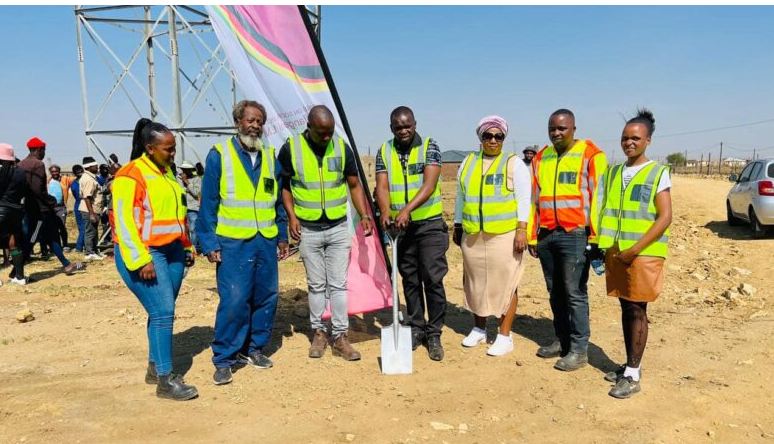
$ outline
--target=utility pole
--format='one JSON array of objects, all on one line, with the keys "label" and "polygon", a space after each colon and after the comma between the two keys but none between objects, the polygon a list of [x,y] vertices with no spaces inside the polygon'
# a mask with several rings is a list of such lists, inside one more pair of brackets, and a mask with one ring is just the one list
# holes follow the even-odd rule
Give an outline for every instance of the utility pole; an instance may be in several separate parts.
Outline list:
[{"label": "utility pole", "polygon": [[720,154],[718,162],[719,162],[718,169],[718,173],[722,174],[722,156],[723,146],[723,142],[720,142]]},{"label": "utility pole", "polygon": [[755,160],[756,156],[756,148],[755,150],[754,148],[753,153],[752,159]]},{"label": "utility pole", "polygon": [[687,162],[688,158],[687,154],[687,150],[685,150],[684,155],[684,167],[687,167]]},{"label": "utility pole", "polygon": [[697,166],[698,166],[697,172],[699,173],[697,174],[701,174],[701,172],[703,165],[703,152],[701,155],[701,159]]},{"label": "utility pole", "polygon": [[708,155],[708,162],[707,175],[710,175],[711,173],[711,152],[709,152]]}]

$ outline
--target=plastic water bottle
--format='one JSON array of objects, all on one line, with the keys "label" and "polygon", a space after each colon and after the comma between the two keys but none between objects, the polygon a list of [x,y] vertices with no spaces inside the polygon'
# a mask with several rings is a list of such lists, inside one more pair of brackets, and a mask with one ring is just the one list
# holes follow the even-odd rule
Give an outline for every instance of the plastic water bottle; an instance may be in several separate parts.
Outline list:
[{"label": "plastic water bottle", "polygon": [[[603,259],[598,257],[593,257],[590,262],[592,268],[597,275],[601,275],[605,273],[605,264]],[[588,256],[592,251],[592,246],[587,244],[586,249],[586,255]]]}]

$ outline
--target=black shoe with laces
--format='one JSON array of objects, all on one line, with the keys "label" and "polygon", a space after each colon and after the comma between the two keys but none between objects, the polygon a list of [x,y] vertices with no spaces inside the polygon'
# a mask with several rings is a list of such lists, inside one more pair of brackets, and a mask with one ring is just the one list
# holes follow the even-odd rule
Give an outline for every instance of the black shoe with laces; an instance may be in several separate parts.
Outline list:
[{"label": "black shoe with laces", "polygon": [[634,381],[632,377],[626,376],[621,376],[617,381],[615,386],[609,391],[609,395],[615,398],[620,399],[624,399],[628,398],[641,391],[640,381]]},{"label": "black shoe with laces", "polygon": [[621,365],[620,367],[613,371],[609,372],[605,374],[604,379],[609,382],[616,383],[619,377],[623,376],[626,367],[625,365]]},{"label": "black shoe with laces", "polygon": [[439,336],[435,336],[428,338],[427,343],[428,353],[431,360],[436,361],[442,361],[444,357],[444,350],[441,343]]},{"label": "black shoe with laces", "polygon": [[256,351],[247,356],[241,353],[238,354],[238,360],[239,360],[256,368],[263,369],[267,369],[273,367],[273,362],[266,356],[260,351]]},{"label": "black shoe with laces", "polygon": [[156,390],[157,397],[167,399],[178,401],[183,401],[198,397],[198,392],[195,386],[185,384],[181,375],[176,374],[158,375],[158,382]]},{"label": "black shoe with laces", "polygon": [[233,379],[231,367],[220,367],[215,369],[216,370],[213,376],[213,382],[217,385],[222,385],[230,383]]}]

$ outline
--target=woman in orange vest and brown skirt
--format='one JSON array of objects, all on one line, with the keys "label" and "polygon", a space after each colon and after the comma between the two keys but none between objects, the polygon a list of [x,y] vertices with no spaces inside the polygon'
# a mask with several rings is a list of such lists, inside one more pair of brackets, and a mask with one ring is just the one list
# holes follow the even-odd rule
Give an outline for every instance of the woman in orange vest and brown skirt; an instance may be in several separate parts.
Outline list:
[{"label": "woman in orange vest and brown skirt", "polygon": [[668,228],[671,223],[672,215],[670,190],[671,184],[668,168],[648,159],[645,154],[655,128],[655,119],[650,111],[643,109],[626,123],[621,138],[621,146],[627,158],[626,163],[609,167],[604,179],[605,196],[600,211],[600,249],[605,249],[606,280],[608,295],[619,298],[622,312],[621,316],[627,359],[626,364],[617,370],[606,375],[605,379],[616,384],[608,393],[615,398],[628,398],[640,391],[640,364],[648,337],[647,304],[658,297],[662,287],[663,277],[663,266],[667,253]]},{"label": "woman in orange vest and brown skirt", "polygon": [[135,126],[131,161],[117,172],[112,189],[116,230],[115,237],[120,254],[115,255],[116,266],[121,277],[148,313],[149,363],[145,378],[146,383],[155,384],[157,397],[181,401],[197,397],[198,393],[194,386],[185,384],[181,376],[172,373],[172,338],[175,303],[182,282],[184,269],[193,265],[192,247],[186,233],[186,207],[184,194],[171,170],[175,152],[175,137],[164,125],[141,118]]}]

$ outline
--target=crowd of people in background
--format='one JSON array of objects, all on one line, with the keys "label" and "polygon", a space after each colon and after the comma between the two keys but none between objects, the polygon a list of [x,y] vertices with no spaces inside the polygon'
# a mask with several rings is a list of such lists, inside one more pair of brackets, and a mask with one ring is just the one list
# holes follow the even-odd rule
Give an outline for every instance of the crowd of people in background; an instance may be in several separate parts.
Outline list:
[{"label": "crowd of people in background", "polygon": [[[11,267],[6,277],[0,275],[0,286],[6,281],[18,285],[26,285],[34,280],[24,270],[24,265],[35,258],[48,261],[52,253],[61,264],[61,271],[68,275],[85,270],[87,262],[105,260],[114,248],[114,219],[112,213],[112,184],[121,166],[116,155],[112,153],[101,165],[91,156],[84,157],[81,164],[73,165],[69,171],[64,171],[59,164],[53,163],[47,168],[43,161],[46,157],[46,142],[34,136],[27,143],[27,155],[20,159],[24,155],[7,143],[0,144],[0,245],[2,251],[2,268]],[[194,166],[185,162],[179,180],[188,192],[191,218],[195,220],[203,167],[200,162]],[[77,233],[68,229],[68,218],[72,213]],[[73,254],[84,255],[80,261],[71,261],[67,256]]]}]

